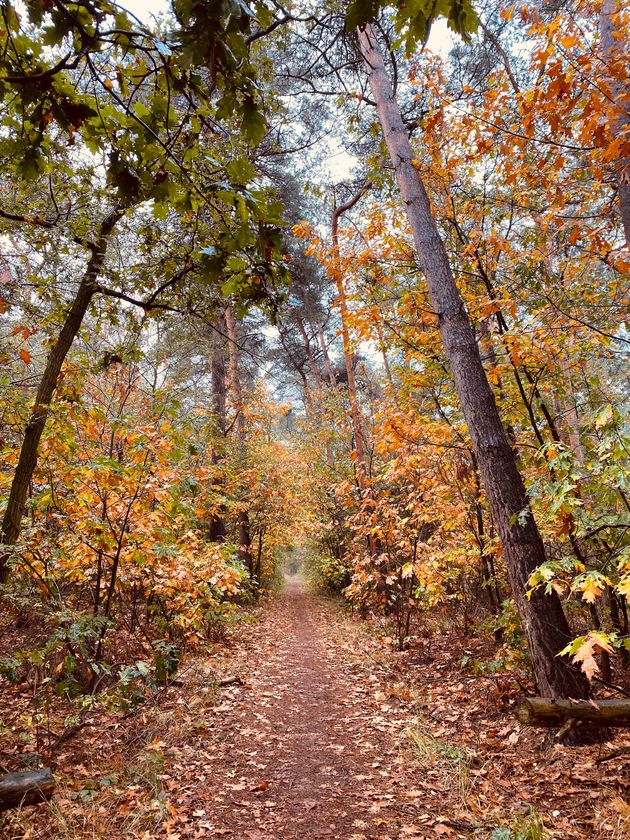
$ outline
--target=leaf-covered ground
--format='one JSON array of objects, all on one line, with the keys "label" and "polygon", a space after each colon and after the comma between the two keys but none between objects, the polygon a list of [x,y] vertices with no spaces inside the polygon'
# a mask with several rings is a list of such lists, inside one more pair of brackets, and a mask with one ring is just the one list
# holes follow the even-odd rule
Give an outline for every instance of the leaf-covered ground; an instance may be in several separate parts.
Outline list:
[{"label": "leaf-covered ground", "polygon": [[[306,593],[294,582],[283,593],[260,610],[260,620],[242,627],[228,646],[182,670],[182,684],[162,691],[156,701],[124,719],[114,713],[62,745],[56,756],[59,787],[53,805],[10,814],[0,821],[0,835],[7,838],[212,838],[383,838],[485,837],[500,840],[512,838],[622,838],[630,836],[629,757],[596,763],[612,746],[543,748],[541,732],[520,729],[495,680],[462,671],[460,663],[467,643],[452,636],[436,636],[399,654],[370,625],[356,621],[334,604]],[[240,674],[243,683],[219,687],[216,680]],[[2,749],[12,750],[10,725],[2,734]],[[630,740],[623,734],[615,739],[615,749]]]}]

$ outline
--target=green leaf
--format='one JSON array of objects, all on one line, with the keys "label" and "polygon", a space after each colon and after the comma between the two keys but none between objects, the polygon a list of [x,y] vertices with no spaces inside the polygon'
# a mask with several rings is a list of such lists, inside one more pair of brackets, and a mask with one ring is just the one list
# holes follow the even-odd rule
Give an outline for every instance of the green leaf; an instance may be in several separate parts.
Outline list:
[{"label": "green leaf", "polygon": [[264,136],[267,128],[266,121],[251,97],[246,97],[242,109],[241,129],[246,139],[254,145],[260,143]]},{"label": "green leaf", "polygon": [[345,22],[346,30],[350,31],[364,24],[377,18],[380,8],[382,4],[382,0],[353,0],[348,9]]},{"label": "green leaf", "polygon": [[256,171],[252,163],[244,155],[230,161],[226,168],[231,183],[237,185],[245,185],[254,178]]}]

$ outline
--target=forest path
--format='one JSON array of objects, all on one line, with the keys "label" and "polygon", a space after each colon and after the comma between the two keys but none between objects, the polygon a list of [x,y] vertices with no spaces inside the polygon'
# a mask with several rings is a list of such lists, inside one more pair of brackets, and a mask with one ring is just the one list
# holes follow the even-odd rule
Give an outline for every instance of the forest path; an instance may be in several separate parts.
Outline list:
[{"label": "forest path", "polygon": [[398,750],[396,737],[376,714],[375,684],[343,655],[333,637],[342,630],[339,616],[332,606],[305,593],[298,582],[291,579],[284,593],[269,606],[253,635],[242,672],[247,685],[226,691],[219,707],[210,708],[212,736],[207,747],[206,781],[198,799],[190,804],[188,830],[197,824],[219,836],[251,838],[301,838],[382,838],[400,835],[384,830],[385,823],[398,822],[394,813],[383,819],[395,795],[387,790]]}]

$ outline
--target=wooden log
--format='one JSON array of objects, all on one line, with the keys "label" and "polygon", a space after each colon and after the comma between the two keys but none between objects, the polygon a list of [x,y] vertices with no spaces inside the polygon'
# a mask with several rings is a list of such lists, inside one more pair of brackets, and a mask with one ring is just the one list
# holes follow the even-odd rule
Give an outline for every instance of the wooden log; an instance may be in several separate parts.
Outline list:
[{"label": "wooden log", "polygon": [[10,773],[0,777],[0,812],[25,805],[35,805],[50,799],[55,786],[55,781],[49,767],[39,770]]},{"label": "wooden log", "polygon": [[594,701],[581,700],[576,701],[538,697],[524,698],[517,707],[517,718],[524,725],[543,727],[553,727],[560,726],[570,720],[583,722],[584,725],[600,727],[630,727],[630,699],[605,699]]}]

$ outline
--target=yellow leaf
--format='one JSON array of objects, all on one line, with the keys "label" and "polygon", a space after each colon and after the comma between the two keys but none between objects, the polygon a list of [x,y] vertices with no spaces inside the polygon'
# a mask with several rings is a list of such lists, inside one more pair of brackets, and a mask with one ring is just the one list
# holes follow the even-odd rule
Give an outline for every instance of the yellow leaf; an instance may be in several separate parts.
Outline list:
[{"label": "yellow leaf", "polygon": [[573,35],[566,35],[559,39],[562,46],[567,49],[575,45],[578,41],[577,37]]},{"label": "yellow leaf", "polygon": [[613,417],[613,412],[612,405],[609,404],[599,411],[596,418],[595,422],[596,428],[600,429],[605,426],[612,421]]},{"label": "yellow leaf", "polygon": [[603,590],[598,584],[596,580],[588,579],[581,588],[582,595],[582,599],[588,603],[594,603],[601,594]]},{"label": "yellow leaf", "polygon": [[584,639],[582,644],[573,657],[572,660],[575,664],[579,664],[590,682],[594,675],[599,672],[599,668],[595,659],[595,655],[603,651],[612,652],[612,649],[605,634],[595,631],[591,631]]}]

